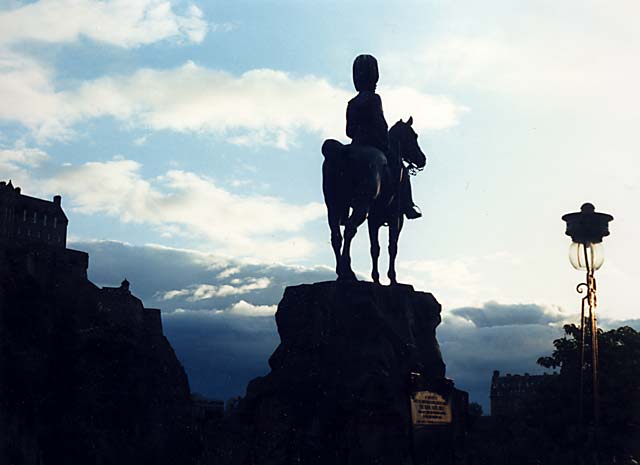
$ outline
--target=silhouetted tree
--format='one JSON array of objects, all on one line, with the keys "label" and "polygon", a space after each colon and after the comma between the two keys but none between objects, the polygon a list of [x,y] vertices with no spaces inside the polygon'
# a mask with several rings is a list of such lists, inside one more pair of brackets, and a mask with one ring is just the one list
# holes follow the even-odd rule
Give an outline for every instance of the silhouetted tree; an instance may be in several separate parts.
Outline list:
[{"label": "silhouetted tree", "polygon": [[468,415],[469,429],[473,429],[478,420],[483,414],[483,410],[481,405],[475,402],[471,402],[468,407]]},{"label": "silhouetted tree", "polygon": [[[598,445],[601,454],[607,457],[621,457],[631,454],[638,456],[640,449],[640,332],[626,326],[608,331],[598,330],[599,360],[599,388],[601,416]],[[572,324],[564,327],[566,336],[553,342],[555,348],[551,356],[539,358],[538,362],[543,368],[560,368],[560,376],[549,378],[549,382],[542,385],[527,407],[526,415],[527,423],[539,423],[541,433],[540,440],[549,446],[565,452],[570,449],[583,447],[585,431],[578,419],[578,400],[580,367],[579,354],[580,329]],[[584,395],[585,417],[590,418],[592,393],[590,379],[591,371],[587,366]],[[591,350],[587,343],[587,354]]]},{"label": "silhouetted tree", "polygon": [[[578,413],[580,361],[579,352],[580,331],[576,325],[565,325],[565,336],[554,341],[554,350],[550,356],[542,357],[537,361],[542,367],[560,370],[557,376],[547,376],[518,411],[503,417],[491,417],[487,428],[474,430],[472,442],[473,464],[496,465],[542,463],[551,465],[560,464],[633,464],[631,456],[640,458],[640,332],[628,327],[598,332],[599,352],[600,405],[601,417],[597,444],[598,462],[593,461],[596,456],[594,430],[585,425],[591,416],[590,368],[586,368],[584,400],[586,422],[581,422]],[[591,351],[587,344],[586,352]]]}]

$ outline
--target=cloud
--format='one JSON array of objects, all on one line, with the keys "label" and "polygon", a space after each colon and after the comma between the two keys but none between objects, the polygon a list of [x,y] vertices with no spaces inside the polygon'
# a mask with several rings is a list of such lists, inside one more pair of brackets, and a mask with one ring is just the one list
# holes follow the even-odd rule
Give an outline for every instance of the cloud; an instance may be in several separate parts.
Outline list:
[{"label": "cloud", "polygon": [[[170,300],[177,297],[185,297],[188,302],[195,302],[203,300],[207,300],[212,298],[245,294],[251,291],[267,288],[271,283],[269,278],[263,277],[261,278],[249,278],[243,284],[243,280],[238,278],[233,280],[231,284],[216,285],[204,284],[194,285],[187,289],[175,290],[168,291],[162,294],[162,300]],[[220,273],[217,277],[223,274],[224,279],[224,273]]]},{"label": "cloud", "polygon": [[[199,311],[228,309],[237,302],[240,294],[245,301],[259,306],[275,304],[281,299],[285,286],[335,279],[334,270],[321,266],[309,267],[278,264],[250,263],[224,255],[154,245],[136,246],[114,241],[75,241],[69,246],[90,253],[89,275],[91,280],[100,285],[118,285],[125,276],[131,283],[132,291],[149,306],[162,308],[166,312],[172,312],[178,309]],[[205,299],[189,299],[201,282],[219,289],[229,286],[242,290],[242,294],[235,292],[216,293]],[[166,292],[176,291],[169,299],[165,299]]]},{"label": "cloud", "polygon": [[[185,367],[193,390],[215,398],[226,398],[243,394],[249,380],[269,372],[267,361],[279,342],[273,314],[286,286],[335,279],[333,271],[323,267],[311,267],[249,264],[213,254],[156,246],[135,246],[109,241],[73,243],[72,247],[90,252],[89,278],[100,285],[117,285],[125,276],[130,280],[133,293],[142,299],[147,307],[161,307],[165,332]],[[557,308],[531,304],[498,304],[490,302],[476,308],[461,308],[443,312],[443,321],[436,332],[447,367],[447,375],[455,380],[457,387],[470,392],[471,400],[483,403],[487,412],[490,381],[493,370],[516,373],[539,373],[543,370],[536,363],[537,358],[553,351],[552,341],[564,335],[560,323],[563,314]],[[248,290],[239,301],[237,295],[215,296],[208,300],[188,302],[188,293],[163,301],[163,293],[172,290],[193,289],[196,283],[209,283],[214,286],[222,286],[236,279],[243,283],[268,277],[270,284],[267,288]],[[611,327],[622,326],[622,322],[606,322]]]},{"label": "cloud", "polygon": [[106,162],[90,162],[77,166],[70,165],[61,167],[54,175],[41,181],[42,190],[62,194],[69,199],[73,210],[86,214],[106,214],[118,217],[121,221],[154,225],[168,234],[186,234],[205,239],[224,250],[226,254],[232,254],[236,256],[285,261],[291,259],[308,256],[313,247],[309,240],[298,236],[306,224],[324,216],[325,209],[323,205],[315,202],[302,205],[289,204],[275,197],[235,195],[218,186],[213,180],[190,172],[172,170],[157,178],[145,179],[140,174],[141,165],[135,161],[124,159],[116,159]]},{"label": "cloud", "polygon": [[470,110],[467,107],[453,103],[448,97],[441,95],[429,95],[407,86],[399,87],[381,87],[380,92],[384,99],[385,112],[390,125],[400,119],[406,119],[412,115],[415,121],[414,126],[417,131],[434,131],[448,128],[456,125],[462,114]]},{"label": "cloud", "polygon": [[640,329],[640,319],[626,319],[622,320],[607,318],[598,317],[598,327],[606,331],[619,328],[625,326],[629,326],[636,329]]},{"label": "cloud", "polygon": [[543,369],[535,363],[540,356],[549,355],[553,350],[552,341],[563,336],[563,328],[546,324],[517,324],[494,326],[477,326],[469,320],[445,314],[442,323],[437,330],[437,336],[447,368],[447,376],[453,379],[458,387],[469,392],[471,400],[482,404],[485,411],[489,410],[489,391],[492,372],[497,369],[502,372],[521,373],[542,373]]},{"label": "cloud", "polygon": [[116,46],[129,48],[152,43],[170,38],[199,43],[203,40],[207,32],[208,26],[200,9],[191,3],[181,15],[175,12],[170,1],[162,0],[41,0],[10,9],[0,10],[0,45],[10,45],[25,41],[33,41],[49,43],[72,42],[82,37]]},{"label": "cloud", "polygon": [[[311,267],[272,265],[253,265],[213,254],[154,246],[135,246],[112,242],[76,242],[72,247],[90,252],[90,278],[98,284],[115,285],[126,276],[131,283],[132,291],[150,307],[162,308],[165,330],[180,359],[185,365],[193,389],[213,397],[222,398],[243,394],[248,380],[268,372],[267,360],[277,345],[278,339],[273,314],[286,286],[334,279],[333,271],[323,267]],[[472,320],[453,311],[443,312],[443,321],[437,332],[449,374],[460,388],[470,391],[473,400],[487,404],[490,378],[493,370],[534,373],[541,370],[534,364],[538,357],[551,353],[553,339],[562,336],[562,329],[548,324],[549,320],[556,320],[552,312],[550,319],[539,318],[540,324],[519,324],[523,319],[521,314],[529,310],[539,315],[545,315],[544,307],[532,305],[502,305],[496,310],[513,316],[510,326],[478,326]],[[187,300],[199,282],[218,287],[229,285],[236,279],[243,283],[251,282],[262,278],[269,278],[269,287],[247,291],[239,301],[237,295],[213,296],[208,300],[194,301]],[[164,293],[173,290],[188,290],[167,300],[162,300]],[[485,310],[494,304],[486,304],[477,310]]]},{"label": "cloud", "polygon": [[[127,127],[184,132],[213,134],[239,145],[266,145],[284,149],[292,146],[299,131],[308,131],[325,136],[338,137],[343,134],[344,107],[352,94],[316,76],[296,77],[282,71],[267,69],[256,69],[237,75],[203,67],[191,62],[172,69],[141,69],[130,75],[108,76],[81,82],[76,88],[60,91],[53,88],[51,73],[35,62],[7,56],[4,68],[0,67],[0,97],[17,101],[16,91],[31,105],[16,105],[0,110],[0,119],[22,123],[41,141],[69,138],[76,124],[95,118],[108,116],[122,122]],[[406,87],[386,89],[385,107],[391,120],[413,114],[417,130],[441,129],[457,124],[458,118],[466,109],[443,96],[431,96]]]},{"label": "cloud", "polygon": [[4,50],[0,47],[0,99],[3,103],[0,107],[0,120],[13,121],[20,123],[30,130],[36,137],[43,139],[54,137],[61,139],[69,137],[71,131],[57,114],[63,106],[64,102],[60,95],[55,92],[52,82],[53,74],[48,68],[28,57]]},{"label": "cloud", "polygon": [[504,285],[498,286],[492,277],[500,270],[519,265],[519,258],[504,252],[497,252],[479,255],[468,255],[457,258],[446,258],[399,260],[397,267],[403,281],[412,283],[418,288],[436,292],[439,299],[447,309],[461,307],[467,305],[479,305],[493,298],[502,298],[507,296],[507,300],[514,300],[513,289],[505,290]]},{"label": "cloud", "polygon": [[0,148],[0,166],[4,169],[8,169],[11,167],[36,167],[45,161],[49,159],[48,154],[39,148],[33,147],[27,147],[24,141],[17,141],[12,148]]},{"label": "cloud", "polygon": [[[505,8],[502,1],[489,1],[477,5],[452,3],[442,7],[449,20],[445,29],[436,28],[428,37],[400,50],[389,51],[382,56],[392,80],[425,84],[444,83],[450,88],[462,88],[535,99],[536,106],[540,106],[540,98],[552,99],[585,98],[590,103],[607,104],[607,108],[617,107],[619,111],[636,111],[639,94],[634,89],[640,75],[640,66],[637,61],[636,18],[640,12],[637,2],[622,2],[613,8],[596,1],[551,3],[541,8],[540,4],[522,4],[515,8]],[[629,103],[632,98],[636,105]]]},{"label": "cloud", "polygon": [[[437,335],[447,367],[447,375],[455,380],[458,386],[470,392],[471,400],[482,403],[485,411],[489,411],[489,395],[490,381],[493,370],[504,372],[540,374],[545,370],[535,363],[540,356],[550,355],[554,351],[553,340],[564,337],[563,323],[579,322],[579,315],[568,315],[556,307],[531,304],[499,304],[489,301],[480,308],[461,308],[443,312],[443,323],[438,327]],[[606,330],[628,325],[636,328],[640,327],[640,320],[605,320],[599,323]]]},{"label": "cloud", "polygon": [[217,278],[222,279],[227,278],[236,274],[240,272],[242,268],[238,267],[230,267],[220,272],[217,276]]},{"label": "cloud", "polygon": [[279,341],[273,316],[248,316],[212,310],[208,311],[186,311],[163,314],[163,324],[165,333],[188,374],[191,390],[209,397],[223,400],[240,395],[244,395],[248,382],[255,377],[264,375],[269,371],[268,358],[278,345]]},{"label": "cloud", "polygon": [[[89,252],[90,256],[89,276],[92,281],[100,285],[117,285],[125,276],[130,281],[133,293],[149,307],[161,308],[164,331],[188,373],[191,389],[214,398],[225,399],[244,394],[248,381],[269,371],[267,360],[279,343],[274,317],[275,305],[281,299],[286,286],[334,279],[334,272],[324,267],[314,267],[250,264],[218,255],[154,245],[136,246],[110,241],[74,242],[71,247]],[[177,296],[167,301],[162,301],[162,295],[170,289],[192,289],[193,284],[205,282],[221,287],[237,279],[244,283],[268,279],[271,285],[265,288],[261,286],[246,292],[240,301],[236,295],[214,296],[209,300],[188,302],[187,295]]]},{"label": "cloud", "polygon": [[453,378],[458,386],[470,393],[471,400],[481,403],[485,411],[489,412],[489,392],[491,376],[494,369],[502,372],[538,374],[544,371],[536,362],[539,357],[549,355],[553,350],[553,340],[563,337],[564,333],[561,322],[570,321],[573,316],[562,312],[558,307],[533,304],[502,304],[495,302],[487,302],[481,306],[456,308],[442,313],[443,320],[437,331],[438,338],[447,367],[447,376]]},{"label": "cloud", "polygon": [[39,148],[33,147],[28,147],[23,141],[19,140],[11,147],[2,147],[0,144],[0,174],[0,181],[6,181],[13,178],[14,185],[19,186],[25,183],[30,184],[29,180],[31,179],[30,171],[49,160],[48,154]]},{"label": "cloud", "polygon": [[523,325],[537,325],[556,324],[565,321],[569,315],[562,312],[558,307],[552,306],[543,306],[535,304],[514,304],[506,305],[495,302],[486,302],[482,308],[472,307],[468,307],[458,308],[450,311],[451,314],[461,317],[472,322],[479,328],[500,326]]},{"label": "cloud", "polygon": [[277,307],[276,305],[254,305],[243,300],[233,304],[229,310],[232,314],[240,315],[253,316],[271,316],[275,315]]}]

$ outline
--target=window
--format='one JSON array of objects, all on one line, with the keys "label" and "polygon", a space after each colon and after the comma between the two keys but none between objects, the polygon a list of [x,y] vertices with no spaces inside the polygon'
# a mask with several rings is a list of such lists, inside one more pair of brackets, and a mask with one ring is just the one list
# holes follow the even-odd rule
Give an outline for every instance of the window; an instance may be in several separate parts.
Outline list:
[{"label": "window", "polygon": [[45,213],[43,221],[44,226],[48,225],[47,224],[47,216]]},{"label": "window", "polygon": [[23,211],[23,222],[26,222],[27,218],[27,211],[25,208]]},{"label": "window", "polygon": [[37,223],[37,212],[34,212],[33,215],[33,222],[34,224]]},{"label": "window", "polygon": [[54,230],[57,226],[57,217],[54,217],[53,224],[53,225]]}]

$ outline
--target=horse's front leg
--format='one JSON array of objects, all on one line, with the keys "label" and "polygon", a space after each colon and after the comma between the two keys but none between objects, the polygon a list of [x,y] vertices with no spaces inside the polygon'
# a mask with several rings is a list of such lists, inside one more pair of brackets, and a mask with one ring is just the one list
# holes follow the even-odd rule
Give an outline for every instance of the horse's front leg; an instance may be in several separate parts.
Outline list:
[{"label": "horse's front leg", "polygon": [[365,221],[368,210],[365,204],[352,206],[352,213],[345,226],[344,239],[344,243],[339,268],[340,266],[340,271],[338,279],[357,280],[354,272],[351,267],[350,247],[352,241],[356,234],[358,227]]},{"label": "horse's front leg", "polygon": [[398,243],[399,237],[403,224],[403,219],[401,215],[394,218],[389,224],[389,244],[388,248],[389,254],[389,265],[388,276],[392,285],[398,284],[397,283],[395,264],[398,250]]},{"label": "horse's front leg", "polygon": [[368,229],[370,241],[370,252],[372,260],[372,273],[371,275],[374,282],[378,284],[380,283],[379,277],[378,262],[380,253],[379,234],[380,222],[376,217],[375,219],[371,216],[369,216],[368,221]]}]

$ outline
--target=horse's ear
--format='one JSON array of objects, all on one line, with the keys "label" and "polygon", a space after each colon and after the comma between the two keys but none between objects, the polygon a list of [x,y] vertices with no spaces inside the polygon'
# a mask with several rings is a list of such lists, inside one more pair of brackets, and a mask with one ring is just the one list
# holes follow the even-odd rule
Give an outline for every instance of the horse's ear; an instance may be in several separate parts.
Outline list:
[{"label": "horse's ear", "polygon": [[413,119],[411,115],[410,117],[407,121],[407,124],[410,126],[412,126],[413,122]]}]

